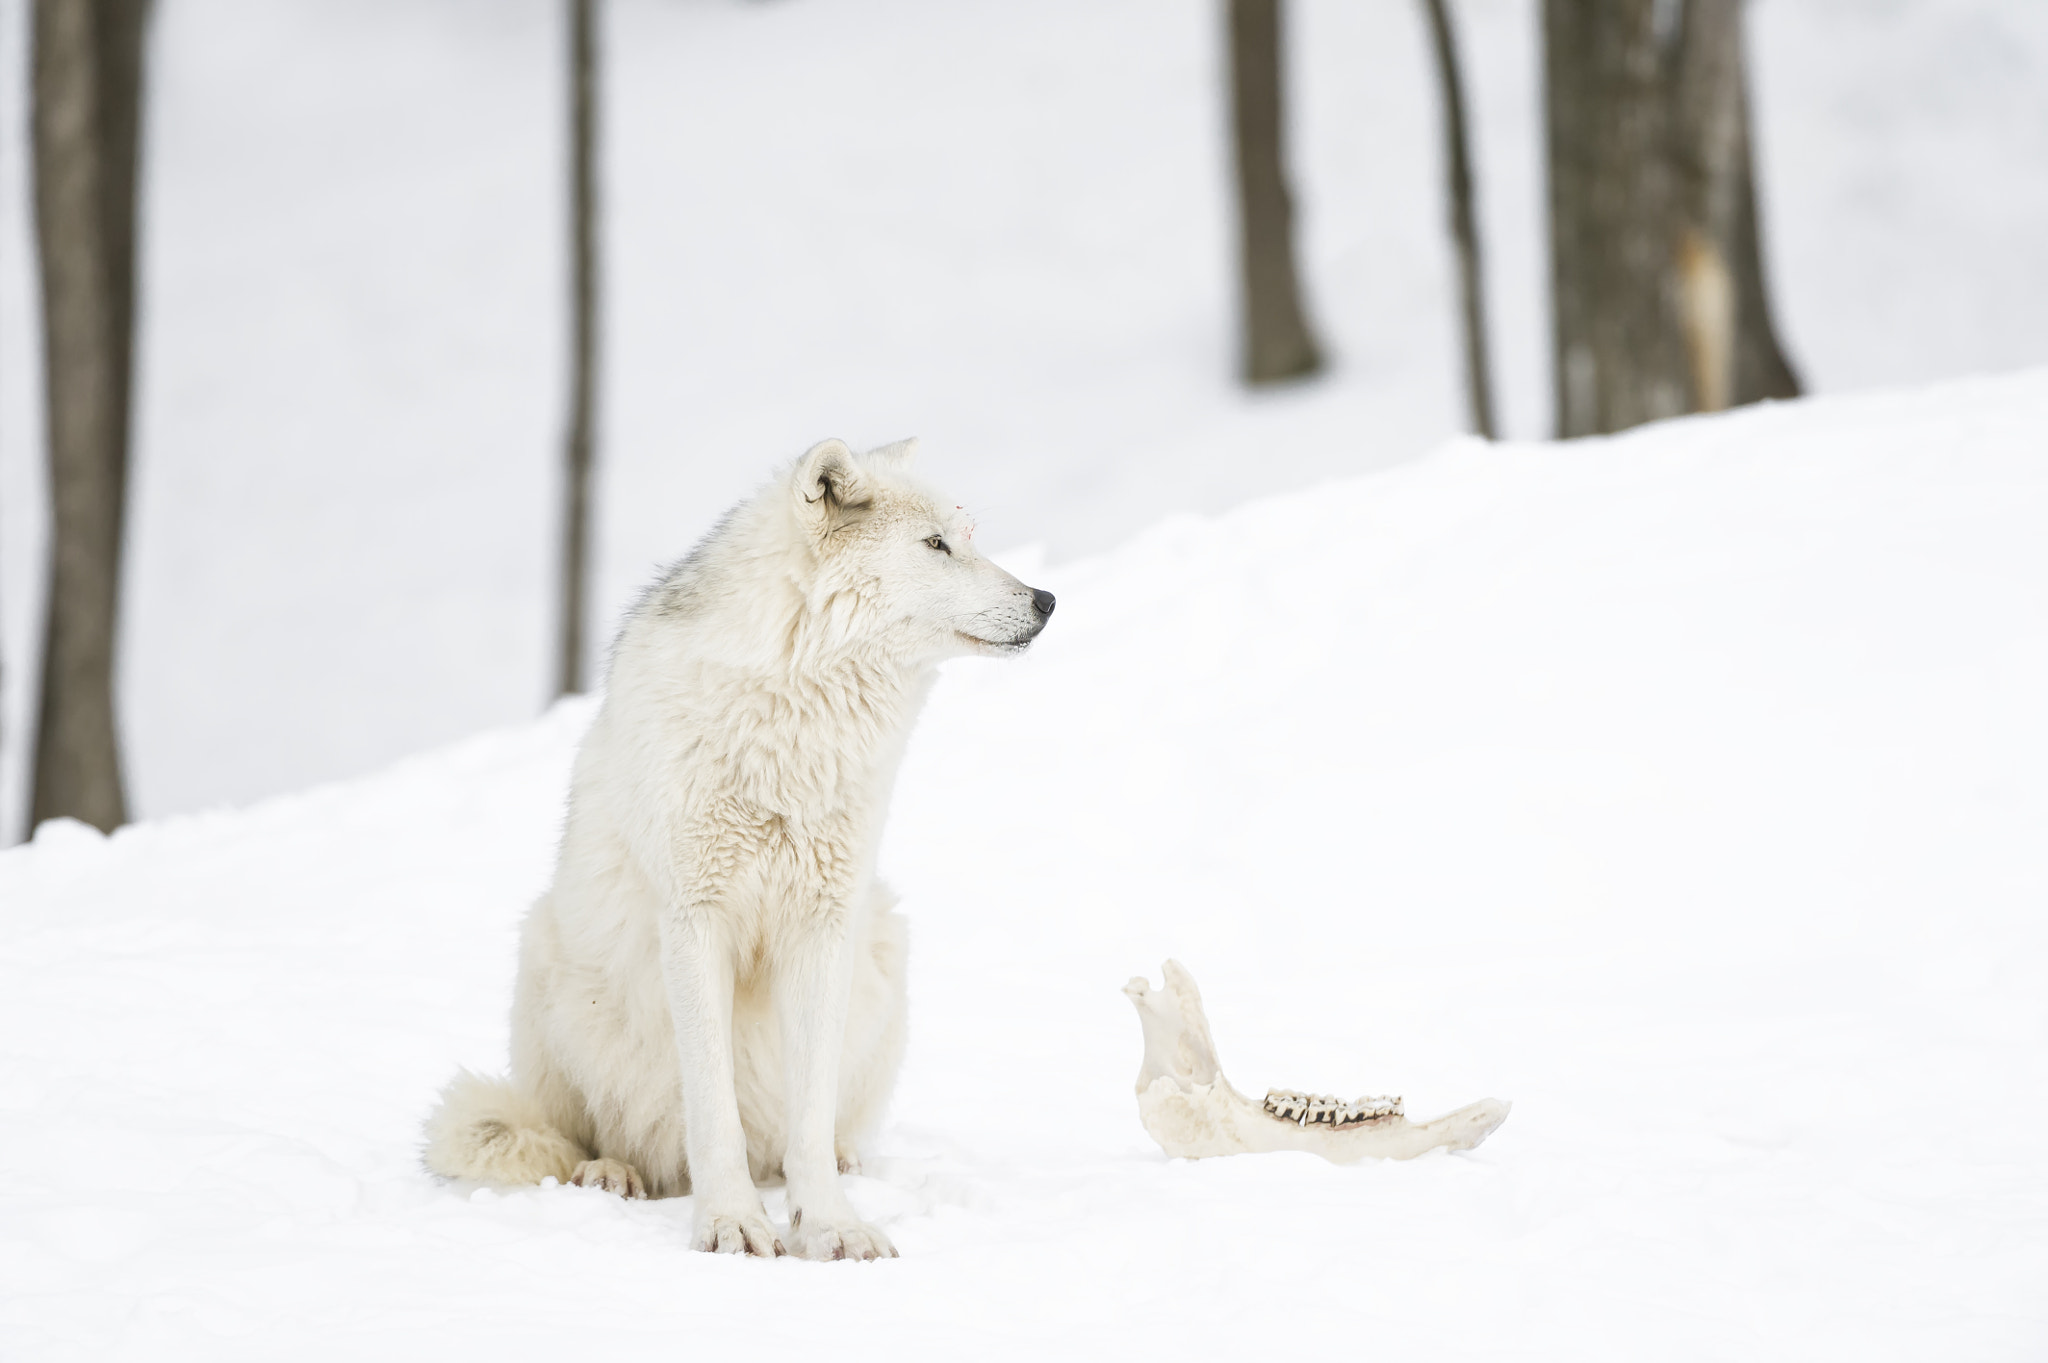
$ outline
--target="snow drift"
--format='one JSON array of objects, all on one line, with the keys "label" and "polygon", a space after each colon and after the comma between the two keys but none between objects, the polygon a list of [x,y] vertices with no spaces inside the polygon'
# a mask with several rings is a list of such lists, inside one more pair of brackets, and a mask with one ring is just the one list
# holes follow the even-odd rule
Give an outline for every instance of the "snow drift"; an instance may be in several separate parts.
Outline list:
[{"label": "snow drift", "polygon": [[[60,823],[0,861],[0,1352],[10,1357],[357,1358],[368,1352],[637,1357],[769,1344],[859,1356],[1218,1356],[1227,1348],[1598,1359],[2022,1357],[2048,1344],[2048,1159],[2038,1134],[2048,1113],[2048,706],[2048,370],[2003,379],[1749,411],[1564,446],[1453,445],[1409,467],[1157,527],[1114,553],[1042,573],[1061,615],[1030,658],[950,669],[911,747],[882,861],[913,923],[911,1052],[893,1114],[852,1197],[906,1256],[879,1266],[738,1262],[687,1252],[688,1208],[558,1187],[501,1195],[436,1186],[418,1167],[418,1121],[451,1065],[500,1066],[518,917],[545,879],[582,703],[360,780],[252,807],[98,834]],[[1405,1097],[1421,1113],[1494,1092],[1516,1116],[1478,1152],[1339,1168],[1304,1154],[1168,1163],[1138,1125],[1129,1088],[1138,1038],[1120,983],[1171,954],[1196,971],[1234,1074]]]}]

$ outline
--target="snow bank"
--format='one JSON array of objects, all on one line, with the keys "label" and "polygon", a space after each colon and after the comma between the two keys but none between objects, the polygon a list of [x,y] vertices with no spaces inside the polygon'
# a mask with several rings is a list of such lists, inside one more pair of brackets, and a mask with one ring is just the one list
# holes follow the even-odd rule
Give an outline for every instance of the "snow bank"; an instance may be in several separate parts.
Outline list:
[{"label": "snow bank", "polygon": [[[1041,573],[1062,610],[1033,656],[949,670],[910,752],[883,861],[913,920],[913,1043],[895,1111],[853,1196],[905,1254],[872,1266],[727,1261],[686,1251],[687,1203],[632,1204],[574,1188],[474,1194],[435,1185],[417,1167],[416,1123],[454,1065],[500,1066],[517,920],[544,878],[582,705],[355,781],[237,812],[137,826],[110,838],[54,825],[0,867],[0,1354],[29,1357],[361,1358],[364,1354],[651,1357],[769,1343],[865,1357],[1406,1353],[1572,1359],[2024,1357],[2048,1345],[2048,1163],[2038,1134],[2048,1111],[2048,853],[2048,455],[2048,370],[2006,379],[1749,411],[1561,447],[1453,445],[1410,467],[1158,527],[1114,553]],[[1226,1067],[1238,1083],[1401,1094],[1418,1117],[1491,1093],[1516,1103],[1510,1122],[1477,1153],[1340,1169],[1304,1155],[1167,1163],[1136,1122],[1138,1028],[1117,986],[1171,954],[1200,978]]]}]

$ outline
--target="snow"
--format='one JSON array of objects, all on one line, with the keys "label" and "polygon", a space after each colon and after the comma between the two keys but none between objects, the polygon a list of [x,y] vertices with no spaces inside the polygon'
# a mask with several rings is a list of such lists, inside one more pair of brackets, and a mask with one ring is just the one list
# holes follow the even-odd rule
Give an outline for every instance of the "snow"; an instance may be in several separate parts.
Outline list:
[{"label": "snow", "polygon": [[[454,1066],[501,1067],[517,920],[544,879],[584,702],[338,786],[99,835],[58,823],[0,866],[0,1353],[10,1358],[659,1357],[822,1350],[853,1358],[1413,1354],[1452,1359],[2024,1359],[2048,1347],[2047,1011],[2048,793],[2048,369],[1996,379],[1787,404],[1564,446],[1451,444],[1402,467],[1161,524],[1106,554],[1025,570],[1061,597],[1055,624],[1026,659],[949,667],[910,749],[882,859],[913,923],[911,1048],[894,1110],[852,1195],[904,1252],[874,1266],[726,1260],[686,1250],[689,1208],[557,1187],[499,1194],[435,1185],[417,1165],[418,1121]],[[1514,1101],[1508,1124],[1472,1154],[1344,1167],[1289,1154],[1170,1163],[1139,1129],[1132,1089],[1142,1047],[1122,982],[1173,955],[1200,980],[1225,1068],[1239,1085],[1403,1094],[1418,1118],[1488,1095]]]},{"label": "snow", "polygon": [[[917,432],[949,461],[991,544],[1042,543],[1055,563],[1118,545],[1169,511],[1205,511],[1418,457],[1460,428],[1462,409],[1428,49],[1415,3],[1297,0],[1290,7],[1292,145],[1310,306],[1335,362],[1324,382],[1252,399],[1231,383],[1230,247],[1215,5],[1153,0],[964,4],[938,0],[781,0],[776,5],[607,0],[605,388],[596,609],[603,619],[771,466],[829,433],[872,444]],[[556,453],[564,402],[560,5],[550,0],[166,0],[156,8],[148,114],[137,441],[119,700],[135,807],[146,816],[202,810],[374,770],[410,752],[533,716],[549,686]],[[2048,363],[2048,6],[2023,0],[1760,0],[1751,14],[1765,231],[1787,345],[1816,392],[1835,393]],[[24,112],[28,4],[0,9],[0,841],[19,836],[44,562]],[[1486,237],[1498,388],[1508,431],[1532,439],[1550,425],[1535,6],[1531,0],[1460,0]]]}]

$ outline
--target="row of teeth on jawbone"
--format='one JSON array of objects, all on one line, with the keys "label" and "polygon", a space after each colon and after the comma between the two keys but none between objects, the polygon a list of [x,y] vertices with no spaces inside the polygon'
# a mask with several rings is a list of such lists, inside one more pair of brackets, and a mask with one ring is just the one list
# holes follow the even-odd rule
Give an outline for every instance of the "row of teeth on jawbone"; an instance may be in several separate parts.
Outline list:
[{"label": "row of teeth on jawbone", "polygon": [[1348,1102],[1329,1095],[1319,1095],[1272,1089],[1264,1098],[1264,1111],[1274,1118],[1305,1126],[1349,1127],[1392,1116],[1402,1116],[1402,1097],[1364,1097]]}]

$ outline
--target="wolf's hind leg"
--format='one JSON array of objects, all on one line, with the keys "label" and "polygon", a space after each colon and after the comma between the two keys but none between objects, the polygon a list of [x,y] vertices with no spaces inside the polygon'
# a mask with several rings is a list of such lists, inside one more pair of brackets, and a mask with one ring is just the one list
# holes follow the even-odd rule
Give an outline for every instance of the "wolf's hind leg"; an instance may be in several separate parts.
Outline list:
[{"label": "wolf's hind leg", "polygon": [[630,1199],[640,1199],[646,1196],[646,1184],[638,1170],[626,1162],[609,1158],[586,1159],[576,1166],[568,1181],[578,1186],[594,1188]]},{"label": "wolf's hind leg", "polygon": [[427,1119],[424,1158],[429,1170],[444,1177],[497,1185],[537,1184],[550,1176],[567,1183],[591,1153],[551,1122],[538,1100],[507,1081],[463,1071],[444,1089],[439,1103]]}]

